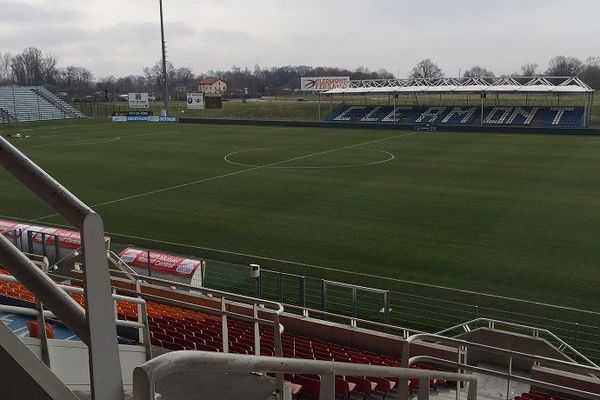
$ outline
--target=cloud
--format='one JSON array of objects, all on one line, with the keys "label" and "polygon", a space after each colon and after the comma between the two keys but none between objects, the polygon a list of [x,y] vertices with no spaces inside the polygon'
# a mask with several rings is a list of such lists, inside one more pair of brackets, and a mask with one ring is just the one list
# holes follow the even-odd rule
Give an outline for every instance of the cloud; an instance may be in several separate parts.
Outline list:
[{"label": "cloud", "polygon": [[[498,74],[515,72],[525,62],[537,62],[544,67],[552,56],[562,54],[585,58],[596,55],[600,46],[600,25],[595,20],[600,11],[598,0],[572,0],[566,5],[564,0],[507,0],[500,2],[473,0],[361,0],[208,0],[200,2],[193,0],[164,0],[164,8],[168,57],[178,66],[189,66],[196,72],[228,68],[234,64],[243,67],[297,64],[355,67],[363,65],[373,69],[385,68],[396,74],[405,75],[419,60],[428,57],[439,63],[448,75],[457,75],[459,71],[480,63]],[[137,74],[160,58],[160,35],[157,2],[144,0],[87,0],[83,2],[71,0],[3,0],[0,15],[1,51],[20,52],[24,47],[35,46],[58,57],[61,65],[73,64],[86,66],[97,76]]]}]

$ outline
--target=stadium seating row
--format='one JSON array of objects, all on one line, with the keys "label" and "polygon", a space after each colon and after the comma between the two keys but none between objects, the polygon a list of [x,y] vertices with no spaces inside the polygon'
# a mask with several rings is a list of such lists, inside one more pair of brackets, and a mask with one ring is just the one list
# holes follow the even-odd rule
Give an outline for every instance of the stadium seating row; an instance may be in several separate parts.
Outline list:
[{"label": "stadium seating row", "polygon": [[[154,302],[147,302],[148,323],[152,345],[170,350],[196,350],[222,352],[223,348],[221,318]],[[384,355],[284,332],[282,336],[283,357],[321,360],[400,367],[402,360]],[[387,393],[397,388],[398,380],[372,377],[363,377],[341,376],[336,379],[336,393],[341,396],[356,392],[366,395],[374,392]],[[229,352],[241,354],[254,354],[254,329],[252,324],[228,319]],[[297,385],[296,390],[301,390],[306,396],[318,397],[320,385],[320,377],[315,375],[288,375],[286,379]],[[18,283],[0,282],[0,295],[31,302],[35,301],[33,295]],[[275,356],[275,339],[273,329],[261,326],[259,330],[260,342],[260,355]],[[117,302],[117,312],[120,319],[137,320],[137,308],[133,303]],[[84,305],[84,297],[79,294],[70,294],[79,304]],[[409,389],[418,389],[419,380],[410,380]],[[429,383],[434,387],[445,385],[445,381],[433,380]],[[423,365],[416,365],[412,368],[431,368]],[[0,270],[0,274],[7,274],[7,271]]]},{"label": "stadium seating row", "polygon": [[4,111],[3,115],[5,119],[9,117],[18,122],[25,122],[57,119],[84,118],[83,114],[59,98],[43,87],[0,87],[0,108]]},{"label": "stadium seating row", "polygon": [[[397,107],[389,106],[371,106],[345,105],[335,110],[329,118],[331,122],[377,123],[381,124],[390,123],[398,123],[416,125],[477,126],[481,125],[481,107],[433,107],[401,106]],[[582,107],[485,107],[483,111],[483,126],[520,126],[554,128],[583,128],[585,109]]]},{"label": "stadium seating row", "polygon": [[[146,304],[151,344],[169,350],[197,350],[223,352],[222,321],[220,317],[149,301]],[[401,367],[401,359],[352,347],[284,332],[281,337],[283,357],[397,367]],[[384,395],[397,389],[399,383],[398,379],[391,379],[361,376],[338,376],[335,383],[336,395],[344,397],[352,393],[357,393],[366,396],[372,393],[379,393]],[[240,354],[255,354],[254,325],[228,318],[228,342],[229,352]],[[285,379],[294,384],[293,391],[314,398],[319,398],[320,380],[319,375],[294,374],[286,374]],[[0,296],[5,296],[33,303],[36,298],[20,284],[0,281]],[[271,327],[259,326],[260,355],[275,356],[275,336]],[[132,303],[119,301],[117,305],[117,312],[120,319],[133,320],[137,321],[137,306]],[[514,398],[516,400],[570,400],[563,396],[552,395],[532,390]],[[429,387],[436,388],[447,383],[442,380],[432,380]],[[414,379],[409,381],[409,389],[418,390],[419,380]],[[84,305],[84,296],[79,294],[70,294],[79,304]],[[427,365],[416,364],[410,367],[421,369],[437,369]],[[5,271],[0,269],[0,274],[9,274]]]}]

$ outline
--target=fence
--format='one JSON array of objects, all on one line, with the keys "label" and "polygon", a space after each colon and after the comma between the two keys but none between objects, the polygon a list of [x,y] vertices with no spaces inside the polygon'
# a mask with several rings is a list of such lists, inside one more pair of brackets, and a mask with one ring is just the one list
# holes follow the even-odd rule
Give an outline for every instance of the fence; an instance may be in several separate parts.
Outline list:
[{"label": "fence", "polygon": [[270,263],[265,259],[259,280],[251,279],[249,266],[245,264],[207,259],[206,286],[213,288],[233,291],[291,305],[342,314],[376,322],[408,327],[420,331],[437,332],[476,318],[485,318],[535,326],[550,331],[596,362],[600,362],[600,313],[555,305],[440,287],[405,281],[387,281],[381,277],[382,285],[375,288],[367,288],[347,282],[339,282],[350,276],[339,275],[335,281],[313,276],[291,274],[263,268]]}]

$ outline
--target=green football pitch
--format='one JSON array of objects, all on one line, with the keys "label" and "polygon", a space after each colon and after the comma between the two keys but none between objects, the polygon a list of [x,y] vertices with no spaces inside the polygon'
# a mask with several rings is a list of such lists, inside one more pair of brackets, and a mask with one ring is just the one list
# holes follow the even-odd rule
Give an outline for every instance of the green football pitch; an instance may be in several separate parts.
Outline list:
[{"label": "green football pitch", "polygon": [[[376,285],[377,276],[401,279],[576,307],[597,311],[600,298],[600,137],[514,134],[421,133],[401,131],[131,123],[113,124],[92,122],[77,124],[41,124],[0,129],[20,149],[101,215],[108,233],[159,240],[319,266],[324,269],[289,265],[285,271]],[[0,214],[47,224],[66,224],[2,169],[0,173]]]}]

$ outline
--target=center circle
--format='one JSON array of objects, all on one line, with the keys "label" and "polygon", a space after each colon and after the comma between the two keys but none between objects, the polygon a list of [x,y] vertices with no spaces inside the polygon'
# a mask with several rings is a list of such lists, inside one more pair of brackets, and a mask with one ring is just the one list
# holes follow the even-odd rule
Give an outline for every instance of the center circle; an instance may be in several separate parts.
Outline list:
[{"label": "center circle", "polygon": [[[345,149],[333,151],[326,151],[309,154],[300,154],[294,157],[282,158],[280,153],[284,154],[290,150],[277,149],[270,146],[265,148],[254,148],[241,150],[230,153],[224,156],[224,160],[229,164],[252,168],[279,169],[330,169],[360,167],[371,166],[386,163],[391,161],[395,158],[394,154],[384,150],[359,148]],[[301,162],[307,163],[312,161],[312,165],[293,165]],[[269,160],[264,163],[260,158]],[[257,158],[261,162],[256,162]]]}]

